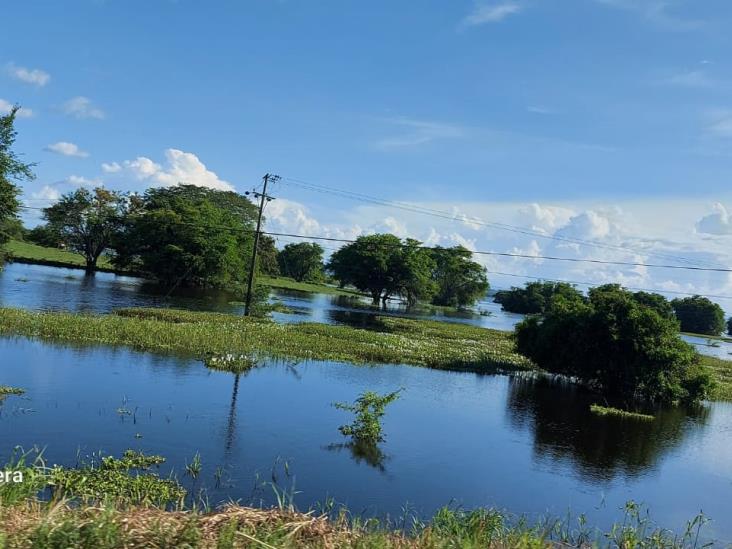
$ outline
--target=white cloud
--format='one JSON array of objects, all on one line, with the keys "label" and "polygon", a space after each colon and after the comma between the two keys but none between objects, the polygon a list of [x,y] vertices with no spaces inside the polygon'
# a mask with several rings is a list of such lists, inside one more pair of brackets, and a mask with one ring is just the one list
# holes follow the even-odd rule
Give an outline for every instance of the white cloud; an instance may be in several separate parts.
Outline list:
[{"label": "white cloud", "polygon": [[669,84],[681,87],[696,88],[711,88],[715,86],[715,82],[705,71],[697,70],[691,70],[693,71],[680,72],[669,77],[666,81]]},{"label": "white cloud", "polygon": [[102,163],[101,167],[103,172],[106,173],[117,173],[121,171],[122,167],[119,163],[115,162],[111,162],[113,163]]},{"label": "white cloud", "polygon": [[385,150],[397,149],[407,147],[413,147],[431,142],[437,140],[459,138],[465,136],[465,129],[455,125],[436,122],[403,118],[394,118],[386,120],[392,125],[396,125],[402,128],[406,131],[398,135],[384,138],[376,141],[375,146],[380,149]]},{"label": "white cloud", "polygon": [[77,96],[65,102],[62,107],[62,110],[66,115],[74,117],[78,119],[86,119],[90,118],[95,119],[104,119],[106,115],[105,115],[104,111],[94,105],[90,99],[82,96]]},{"label": "white cloud", "polygon": [[50,75],[45,71],[38,69],[30,69],[23,67],[14,65],[13,62],[7,65],[8,73],[14,78],[20,81],[42,87],[46,85],[50,80]]},{"label": "white cloud", "polygon": [[522,6],[515,2],[504,2],[502,3],[476,6],[473,12],[464,18],[462,22],[463,26],[475,26],[490,23],[500,22],[509,16],[521,12]]},{"label": "white cloud", "polygon": [[89,153],[80,149],[76,144],[62,141],[47,146],[44,150],[65,156],[84,158],[89,156]]},{"label": "white cloud", "polygon": [[713,137],[732,138],[732,111],[728,110],[718,110],[711,113],[709,117],[709,123],[706,128],[706,132]]},{"label": "white cloud", "polygon": [[58,200],[61,196],[61,193],[57,189],[52,186],[48,185],[44,185],[40,190],[31,194],[31,197],[36,200],[45,200],[51,202]]},{"label": "white cloud", "polygon": [[[171,148],[165,151],[166,165],[164,166],[146,157],[141,157],[123,162],[122,166],[140,181],[148,181],[161,186],[172,186],[180,184],[188,184],[233,192],[234,188],[232,184],[219,178],[215,172],[209,170],[195,154]],[[107,173],[113,173],[120,164],[115,163],[105,165]]]},{"label": "white cloud", "polygon": [[70,185],[82,187],[94,187],[102,185],[103,181],[99,178],[94,178],[90,179],[83,176],[71,175],[65,179],[63,183],[66,183]]},{"label": "white cloud", "polygon": [[[13,104],[6,100],[0,98],[0,115],[5,115],[10,113],[14,106]],[[25,108],[21,108],[17,111],[16,116],[20,118],[29,118],[33,116],[34,112],[30,109]]]},{"label": "white cloud", "polygon": [[560,228],[554,235],[569,238],[587,240],[594,240],[607,238],[615,228],[609,219],[605,216],[591,210],[589,210],[572,217],[567,224]]},{"label": "white cloud", "polygon": [[726,208],[720,203],[715,203],[712,207],[714,212],[703,217],[697,222],[696,227],[697,232],[713,235],[732,235],[732,221]]}]

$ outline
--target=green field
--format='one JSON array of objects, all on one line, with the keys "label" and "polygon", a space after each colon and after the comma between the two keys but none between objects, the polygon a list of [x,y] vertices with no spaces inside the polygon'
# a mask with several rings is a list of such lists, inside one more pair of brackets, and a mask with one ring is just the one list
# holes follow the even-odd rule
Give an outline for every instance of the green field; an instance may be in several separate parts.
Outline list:
[{"label": "green field", "polygon": [[[49,248],[22,241],[12,240],[6,245],[6,251],[9,252],[12,261],[61,267],[76,268],[84,268],[86,263],[84,257],[79,254],[72,252],[54,248]],[[98,270],[103,271],[114,271],[114,269],[106,257],[100,257],[98,264]]]}]

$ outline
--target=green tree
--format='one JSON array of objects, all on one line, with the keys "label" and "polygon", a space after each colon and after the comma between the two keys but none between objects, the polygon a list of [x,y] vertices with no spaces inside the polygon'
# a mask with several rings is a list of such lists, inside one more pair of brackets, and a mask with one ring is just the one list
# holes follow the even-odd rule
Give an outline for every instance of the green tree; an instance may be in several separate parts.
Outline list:
[{"label": "green tree", "polygon": [[278,262],[279,253],[276,247],[274,238],[267,235],[260,235],[258,250],[258,262],[259,272],[265,275],[272,276],[278,276],[281,274]]},{"label": "green tree", "polygon": [[332,255],[327,268],[342,285],[352,285],[361,291],[369,293],[375,305],[381,303],[385,304],[390,297],[399,296],[406,299],[411,305],[420,299],[425,300],[431,298],[435,291],[435,285],[431,275],[435,265],[428,250],[421,248],[419,241],[407,239],[403,242],[397,236],[389,234],[376,234],[360,237],[353,243],[345,245]]},{"label": "green tree", "polygon": [[577,378],[608,396],[623,398],[627,403],[635,398],[658,402],[694,401],[704,398],[712,387],[711,375],[700,365],[699,358],[693,347],[679,339],[677,322],[660,315],[655,308],[642,304],[629,292],[614,285],[592,289],[586,301],[570,299],[560,295],[553,298],[546,309],[543,317],[531,316],[516,327],[517,349],[546,371]]},{"label": "green tree", "polygon": [[43,210],[43,214],[49,233],[55,236],[70,249],[84,256],[86,263],[86,271],[91,272],[96,269],[98,259],[109,247],[117,231],[122,227],[128,208],[128,198],[122,193],[98,187],[91,191],[83,187],[66,194],[55,204]]},{"label": "green tree", "polygon": [[732,317],[730,317],[727,321],[727,333],[728,335],[732,335]]},{"label": "green tree", "polygon": [[496,293],[493,300],[502,305],[503,310],[523,314],[542,314],[546,308],[555,296],[563,296],[566,300],[580,301],[584,299],[581,293],[573,286],[567,283],[561,282],[538,281],[527,283],[524,288],[513,287],[509,290],[503,290]]},{"label": "green tree", "polygon": [[725,317],[724,312],[720,306],[705,297],[697,295],[692,297],[672,299],[671,304],[680,323],[681,331],[709,335],[718,335],[725,329]]},{"label": "green tree", "polygon": [[641,304],[653,308],[660,315],[665,318],[676,320],[675,312],[670,302],[663,296],[657,293],[651,293],[643,291],[638,291],[633,294],[635,300]]},{"label": "green tree", "polygon": [[477,300],[486,295],[489,286],[484,267],[472,260],[472,253],[467,249],[461,246],[450,248],[435,247],[431,255],[435,265],[432,277],[436,284],[436,292],[431,302],[436,305],[456,307],[464,307],[473,305]]},{"label": "green tree", "polygon": [[323,279],[323,256],[324,250],[319,244],[315,243],[302,242],[288,244],[278,253],[278,261],[280,272],[283,276],[290,277],[300,282],[305,281],[319,281]]},{"label": "green tree", "polygon": [[171,187],[148,189],[143,196],[131,197],[131,206],[124,227],[115,240],[114,247],[117,254],[113,261],[120,267],[136,269],[167,285],[230,287],[245,282],[249,268],[253,242],[255,207],[244,197],[235,193],[185,185]]},{"label": "green tree", "polygon": [[[12,235],[8,228],[12,228],[13,221],[17,219],[20,206],[18,199],[21,190],[13,183],[25,180],[31,181],[35,178],[32,168],[34,164],[24,163],[19,159],[13,148],[17,135],[14,125],[16,115],[19,110],[19,106],[14,106],[9,113],[0,117],[0,246],[5,245]],[[4,254],[0,253],[0,266],[4,259]]]}]

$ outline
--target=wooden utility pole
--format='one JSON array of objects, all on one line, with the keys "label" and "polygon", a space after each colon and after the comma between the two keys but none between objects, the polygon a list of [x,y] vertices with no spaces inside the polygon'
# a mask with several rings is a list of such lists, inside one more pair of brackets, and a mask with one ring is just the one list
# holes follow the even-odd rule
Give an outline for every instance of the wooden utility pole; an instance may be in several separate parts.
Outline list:
[{"label": "wooden utility pole", "polygon": [[[267,186],[270,181],[275,182],[281,178],[279,176],[266,173],[263,178],[263,187],[262,194],[252,190],[253,197],[260,198],[260,201],[256,229],[254,237],[252,256],[247,286],[247,290],[245,304],[245,316],[249,316],[251,307],[252,294],[256,264],[263,212],[265,203],[275,199],[267,194]],[[251,192],[245,192],[247,196]]]}]

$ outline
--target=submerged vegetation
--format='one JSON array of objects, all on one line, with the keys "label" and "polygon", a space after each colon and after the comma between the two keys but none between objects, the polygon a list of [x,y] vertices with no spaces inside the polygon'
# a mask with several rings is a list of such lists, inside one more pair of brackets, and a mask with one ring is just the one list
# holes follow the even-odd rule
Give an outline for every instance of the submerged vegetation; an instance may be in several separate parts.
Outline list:
[{"label": "submerged vegetation", "polygon": [[612,407],[607,407],[596,404],[592,404],[590,407],[590,411],[595,414],[602,416],[609,416],[618,417],[624,419],[633,419],[647,421],[652,421],[656,418],[652,415],[628,411]]},{"label": "submerged vegetation", "polygon": [[25,393],[25,390],[21,388],[13,387],[5,385],[0,385],[0,399],[6,396],[11,395],[21,395]]},{"label": "submerged vegetation", "polygon": [[116,314],[90,315],[59,312],[32,312],[18,309],[0,308],[0,334],[28,336],[50,341],[80,344],[123,345],[145,351],[182,354],[203,359],[214,356],[260,353],[282,358],[336,360],[358,363],[396,363],[488,373],[503,370],[524,370],[532,368],[531,362],[515,352],[511,334],[462,324],[380,317],[371,329],[366,329],[310,323],[281,325],[267,320],[224,314],[162,309],[121,309]]}]

